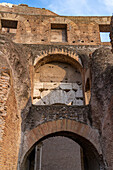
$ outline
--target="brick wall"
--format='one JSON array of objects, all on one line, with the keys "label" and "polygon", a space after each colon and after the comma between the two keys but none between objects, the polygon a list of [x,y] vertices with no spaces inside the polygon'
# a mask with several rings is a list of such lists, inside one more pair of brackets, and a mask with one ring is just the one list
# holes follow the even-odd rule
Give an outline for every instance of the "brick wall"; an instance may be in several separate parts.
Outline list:
[{"label": "brick wall", "polygon": [[18,154],[19,144],[20,121],[20,118],[19,118],[17,109],[16,104],[15,96],[13,87],[11,84],[11,80],[9,74],[10,73],[6,71],[8,70],[3,68],[1,69],[0,70],[0,148],[1,146],[0,153],[0,168],[3,170],[9,169],[13,169],[15,170],[17,167]]},{"label": "brick wall", "polygon": [[[99,24],[110,24],[110,17],[69,17],[51,16],[44,10],[34,9],[34,14],[31,8],[29,9],[25,6],[19,7],[14,7],[12,12],[5,7],[6,12],[0,12],[0,18],[3,19],[18,21],[17,30],[11,37],[9,33],[4,34],[10,37],[13,41],[22,44],[15,44],[3,36],[4,32],[0,37],[0,46],[2,51],[0,54],[0,59],[3,52],[12,70],[11,74],[2,68],[0,72],[0,114],[0,148],[1,146],[0,155],[0,161],[2,169],[16,169],[18,160],[23,160],[25,155],[37,141],[49,134],[67,130],[75,135],[75,139],[82,144],[87,154],[87,151],[92,152],[100,160],[100,155],[101,153],[105,164],[104,168],[112,170],[112,134],[112,90],[113,92],[112,83],[112,55],[110,52],[110,46],[107,46],[109,49],[106,49],[94,52],[92,59],[88,59],[90,54],[102,45],[100,41],[99,28]],[[62,58],[62,61],[68,62],[70,57],[70,64],[78,63],[78,64],[85,74],[91,63],[92,73],[92,84],[91,105],[78,107],[68,106],[35,106],[31,105],[30,90],[33,89],[33,81],[30,79],[30,74],[33,80],[33,70],[39,66],[38,61],[44,57],[48,60],[45,61],[48,62],[50,57],[54,54]],[[51,43],[51,24],[62,24],[67,25],[67,42]],[[20,126],[21,121],[20,114],[22,110],[22,135],[22,148],[20,148],[21,154],[19,158],[18,154],[20,143],[19,143],[21,132]],[[25,15],[26,12],[30,12],[34,15]],[[20,14],[24,9],[25,10],[24,14]],[[15,13],[17,8],[19,14]],[[31,69],[29,74],[29,65]],[[92,159],[91,165],[94,165]],[[42,14],[48,14],[45,16]],[[1,27],[1,21],[0,23],[0,29]],[[0,67],[2,65],[0,61]],[[12,77],[13,74],[13,81]]]},{"label": "brick wall", "polygon": [[[100,39],[100,34],[99,25],[105,24],[106,25],[110,25],[110,17],[88,17],[84,18],[80,17],[68,17],[54,16],[54,14],[49,15],[47,10],[40,9],[36,9],[40,12],[37,15],[35,12],[35,8],[31,11],[35,13],[34,15],[28,15],[29,9],[28,7],[23,7],[19,6],[21,7],[15,7],[14,9],[21,9],[25,11],[25,15],[21,14],[17,10],[18,14],[15,14],[15,12],[10,13],[6,13],[2,12],[0,14],[1,19],[4,20],[9,18],[9,20],[11,19],[18,22],[16,34],[11,34],[13,35],[12,40],[17,43],[28,44],[50,44],[57,43],[67,45],[99,45],[103,44]],[[66,25],[66,29],[51,29],[52,24]],[[103,45],[110,45],[110,43],[106,43]],[[4,11],[8,9],[5,6]],[[12,7],[10,10],[12,9],[13,12],[13,7]],[[2,27],[1,22],[0,25]],[[46,11],[45,13],[43,12]],[[63,32],[61,31],[64,30]]]},{"label": "brick wall", "polygon": [[41,164],[42,166],[42,170],[73,170],[75,169],[80,170],[84,170],[82,167],[81,162],[82,162],[81,158],[81,154],[80,147],[77,143],[72,140],[65,137],[51,137],[53,138],[49,138],[43,141],[42,148],[42,160]]},{"label": "brick wall", "polygon": [[7,114],[7,99],[9,94],[10,88],[10,77],[8,73],[7,69],[3,68],[0,68],[0,123],[1,121],[0,126],[1,124],[0,129],[0,141],[2,141],[2,139],[4,132],[5,123],[5,119],[4,119]]}]

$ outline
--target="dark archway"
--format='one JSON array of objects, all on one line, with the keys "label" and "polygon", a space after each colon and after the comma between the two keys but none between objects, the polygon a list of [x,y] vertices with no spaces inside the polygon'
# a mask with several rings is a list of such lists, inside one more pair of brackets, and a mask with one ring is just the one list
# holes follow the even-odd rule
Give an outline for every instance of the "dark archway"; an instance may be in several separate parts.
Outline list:
[{"label": "dark archway", "polygon": [[[24,170],[28,170],[26,168],[27,165],[26,164],[27,158],[28,160],[31,155],[33,157],[31,158],[29,159],[34,159],[33,156],[33,153],[35,156],[34,149],[35,148],[37,148],[35,147],[40,145],[40,143],[41,143],[45,140],[53,137],[62,136],[72,139],[74,141],[79,144],[82,149],[83,153],[83,162],[84,162],[82,166],[82,170],[100,170],[102,167],[102,163],[100,159],[100,156],[98,152],[92,143],[83,137],[71,132],[65,131],[62,131],[58,132],[52,133],[43,137],[32,146],[26,155],[24,159],[24,161],[22,165],[22,169]],[[32,170],[31,168],[30,170]]]}]

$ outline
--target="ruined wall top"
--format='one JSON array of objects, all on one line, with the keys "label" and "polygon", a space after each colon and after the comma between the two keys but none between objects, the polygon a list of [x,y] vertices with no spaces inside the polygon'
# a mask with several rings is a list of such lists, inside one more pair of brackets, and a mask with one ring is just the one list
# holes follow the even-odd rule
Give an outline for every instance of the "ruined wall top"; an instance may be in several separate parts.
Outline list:
[{"label": "ruined wall top", "polygon": [[111,17],[109,16],[60,16],[51,11],[44,8],[39,8],[29,7],[29,6],[25,4],[15,5],[7,3],[1,3],[0,6],[0,30],[2,34],[8,34],[8,37],[11,37],[12,40],[17,43],[28,44],[47,44],[49,45],[57,43],[57,44],[70,45],[111,45],[110,42],[105,42],[101,41],[101,33],[105,32],[109,34],[110,32],[110,27]]},{"label": "ruined wall top", "polygon": [[17,5],[8,3],[0,3],[0,11],[9,12],[21,14],[32,15],[58,15],[53,12],[44,8],[38,8],[30,7],[26,4],[21,4]]}]

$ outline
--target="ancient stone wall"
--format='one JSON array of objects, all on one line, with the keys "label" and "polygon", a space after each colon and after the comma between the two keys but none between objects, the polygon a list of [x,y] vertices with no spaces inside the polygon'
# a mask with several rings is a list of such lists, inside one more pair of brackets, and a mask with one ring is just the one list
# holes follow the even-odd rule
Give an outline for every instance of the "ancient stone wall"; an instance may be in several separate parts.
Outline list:
[{"label": "ancient stone wall", "polygon": [[[0,165],[1,169],[5,170],[6,169],[15,169],[17,168],[18,154],[19,144],[18,137],[20,130],[20,119],[18,115],[18,112],[16,102],[15,95],[12,83],[11,74],[8,65],[5,64],[5,65],[3,64],[4,58],[1,57],[2,67],[0,67]],[[7,63],[6,59],[5,62],[6,63]],[[4,67],[2,66],[4,65]]]},{"label": "ancient stone wall", "polygon": [[[82,148],[87,159],[89,170],[94,170],[101,169],[112,170],[113,166],[112,157],[113,143],[112,126],[113,128],[112,112],[113,108],[112,95],[113,90],[112,83],[113,57],[111,51],[111,47],[108,43],[103,44],[100,40],[100,31],[105,31],[106,28],[109,33],[110,21],[111,17],[65,17],[59,16],[45,9],[40,9],[30,8],[25,5],[19,5],[21,6],[6,7],[0,6],[0,27],[1,31],[0,40],[0,163],[3,170],[8,169],[17,169],[17,163],[18,165],[18,170],[23,170],[25,161],[34,146],[39,142],[55,135],[69,137],[78,143]],[[39,106],[39,100],[44,100],[45,106]],[[80,101],[75,103],[75,99]],[[84,166],[85,170],[88,168]]]},{"label": "ancient stone wall", "polygon": [[0,3],[0,11],[3,11],[13,13],[22,14],[37,15],[58,15],[56,14],[55,13],[44,8],[40,9],[42,8],[37,8],[27,6],[29,5],[23,4],[15,5],[8,3]]},{"label": "ancient stone wall", "polygon": [[112,141],[113,139],[112,132],[112,128],[113,122],[111,110],[112,110],[113,87],[112,85],[113,73],[112,75],[113,65],[113,55],[109,49],[100,48],[93,53],[92,60],[92,91],[91,104],[92,116],[92,120],[93,126],[99,129],[101,135],[101,139],[100,141],[103,153],[103,159],[104,159],[106,166],[106,170],[107,168],[110,170],[113,168],[113,163],[112,161],[113,153],[109,151],[113,149],[113,145]]},{"label": "ancient stone wall", "polygon": [[3,117],[5,117],[7,114],[7,99],[9,94],[10,88],[10,76],[7,71],[7,69],[3,68],[1,68],[0,71],[0,84],[1,82],[0,87],[0,111],[1,115],[0,113],[1,119],[1,127],[0,134],[1,138],[0,136],[1,140],[2,140],[3,133],[5,125],[5,124],[4,120],[2,123]]},{"label": "ancient stone wall", "polygon": [[112,53],[113,51],[113,15],[111,18],[110,31],[110,36],[112,47]]},{"label": "ancient stone wall", "polygon": [[[30,82],[30,76],[28,76],[34,74],[32,73],[33,69],[30,69],[29,65],[31,64],[32,65],[33,63],[31,59],[35,60],[36,58],[35,54],[40,51],[41,51],[43,47],[45,49],[45,46],[38,47],[34,50],[34,46],[32,47],[33,46],[29,47],[34,51],[33,55],[34,55],[32,58],[32,55],[29,56],[29,51],[26,46],[21,47],[16,46],[12,43],[11,42],[11,47],[15,47],[16,50],[15,52],[9,51],[9,54],[13,54],[14,55],[10,55],[6,58],[10,61],[13,75],[15,75],[15,79],[13,77],[14,83],[20,83],[17,85],[21,85],[24,80],[25,83],[20,89],[19,87],[20,93],[17,89],[17,88],[19,86],[14,85],[15,89],[16,98],[19,102],[20,100],[23,104],[20,108],[20,103],[16,105],[19,106],[19,110],[22,110],[23,123],[22,124],[22,133],[23,135],[27,133],[32,129],[36,127],[42,123],[42,124],[47,121],[59,120],[63,118],[73,120],[74,122],[78,121],[81,122],[81,129],[85,129],[83,123],[88,124],[88,129],[91,123],[91,114],[89,106],[87,108],[81,107],[83,108],[78,107],[74,107],[70,106],[70,108],[66,110],[67,107],[61,106],[62,107],[52,106],[48,106],[44,108],[40,106],[37,107],[29,105],[30,106],[25,106],[21,99],[25,100],[24,99],[25,95],[21,95],[24,91],[26,95],[26,90],[23,89],[26,87],[26,81],[25,81],[27,78]],[[20,126],[20,120],[17,121],[19,121],[16,130],[12,132],[8,131],[8,133],[12,133],[12,135],[13,135],[17,134],[17,138],[15,138],[17,142],[20,132],[19,130]],[[15,158],[14,163],[15,164],[8,164],[8,161],[6,161],[6,166],[5,166],[4,162],[1,157],[2,162],[4,167],[8,166],[17,166],[17,162]],[[22,52],[24,48],[25,51],[27,55],[28,53],[28,56],[23,58],[24,52],[22,56],[16,54],[20,54],[20,48]],[[84,63],[87,61],[81,57],[82,63],[81,61],[82,64],[85,68],[86,69],[88,65]],[[11,140],[10,138],[9,141],[12,141],[12,145],[14,148],[15,144],[15,139],[13,142],[13,136]],[[24,150],[26,145],[26,140],[24,138],[24,145],[21,143],[22,146]],[[18,153],[19,146],[18,144],[17,149],[15,146],[15,150],[14,154]],[[13,106],[9,106],[9,109],[15,109],[14,104]],[[3,46],[4,52],[6,47],[8,47],[8,43],[5,48],[5,45]],[[25,70],[26,70],[29,68],[30,73],[26,72]],[[12,102],[16,104],[16,99],[15,101],[11,99]],[[11,126],[15,127],[15,126],[11,121]],[[22,143],[23,141],[23,136],[21,136],[21,141]],[[18,66],[17,61],[21,61],[20,62]],[[10,56],[14,56],[15,53],[15,58]],[[31,87],[28,81],[29,86],[27,87]],[[23,76],[21,78],[21,72]],[[6,145],[9,147],[10,145],[11,144]],[[21,155],[22,153],[22,147],[21,149]],[[20,156],[18,160],[21,160]],[[49,48],[51,47],[46,47],[46,49]],[[33,107],[35,109],[32,111]],[[3,141],[8,141],[4,139]],[[93,51],[94,49],[93,50],[89,50],[89,51]],[[23,63],[24,63],[24,67],[23,68]],[[69,127],[72,124],[70,123]],[[5,131],[4,129],[5,134],[7,134]],[[13,91],[11,94],[13,95]],[[2,144],[1,146],[4,148]],[[30,58],[26,58],[29,57],[31,57]],[[88,77],[88,76],[89,75],[85,76]],[[9,103],[11,103],[10,100]],[[25,108],[23,109],[21,109],[21,108]],[[27,62],[24,61],[29,61]],[[38,108],[38,113],[37,111]],[[25,120],[26,117],[26,122]],[[39,122],[38,120],[39,117]],[[8,154],[7,152],[6,155]]]},{"label": "ancient stone wall", "polygon": [[[20,82],[20,78],[19,74],[21,74],[21,66],[19,65],[17,63],[19,55],[17,54],[19,54],[17,49],[15,49],[14,45],[10,40],[3,36],[0,36],[0,166],[3,170],[8,169],[17,169],[18,156],[19,152],[20,144],[21,124],[21,117],[20,113],[21,107],[20,109],[19,105],[23,106],[20,103],[21,94],[18,90],[18,85],[16,84],[18,81],[18,77]],[[17,70],[17,65],[18,65],[18,69]],[[20,96],[17,95],[19,94]]]},{"label": "ancient stone wall", "polygon": [[[23,11],[25,11],[25,15],[24,15],[20,13],[16,14],[13,12],[6,12],[5,13],[1,11],[0,15],[1,23],[0,22],[1,29],[3,34],[4,32],[4,27],[2,23],[3,20],[7,20],[7,23],[8,21],[10,26],[11,19],[13,21],[14,21],[18,22],[16,28],[15,26],[15,30],[12,30],[11,26],[8,27],[7,34],[12,35],[12,40],[17,43],[28,44],[51,44],[55,43],[59,44],[63,43],[65,45],[69,44],[72,45],[99,45],[103,44],[100,39],[100,31],[101,33],[100,25],[103,29],[103,25],[107,26],[108,28],[108,32],[110,32],[110,17],[88,17],[84,18],[80,17],[76,18],[72,17],[63,17],[50,15],[46,15],[41,12],[41,10],[39,14],[32,15],[28,14],[26,16],[26,10],[29,14],[29,7],[23,6],[24,7],[18,6],[14,8],[20,9],[27,9]],[[110,45],[110,43],[106,43],[103,45],[107,44]],[[5,12],[5,10],[8,8],[3,8]],[[43,11],[47,11],[45,10],[41,9]],[[35,11],[35,9],[31,11]]]}]

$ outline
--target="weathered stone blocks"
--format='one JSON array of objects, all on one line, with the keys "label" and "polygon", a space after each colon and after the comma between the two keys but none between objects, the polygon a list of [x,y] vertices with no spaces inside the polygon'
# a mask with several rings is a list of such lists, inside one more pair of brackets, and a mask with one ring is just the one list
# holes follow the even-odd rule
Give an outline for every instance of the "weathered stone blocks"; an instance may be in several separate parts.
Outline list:
[{"label": "weathered stone blocks", "polygon": [[33,95],[33,104],[40,105],[59,104],[76,105],[83,105],[83,93],[81,87],[81,85],[79,85],[76,83],[57,83],[59,82],[50,83],[46,82],[42,83],[38,82],[40,83],[35,83]]}]

